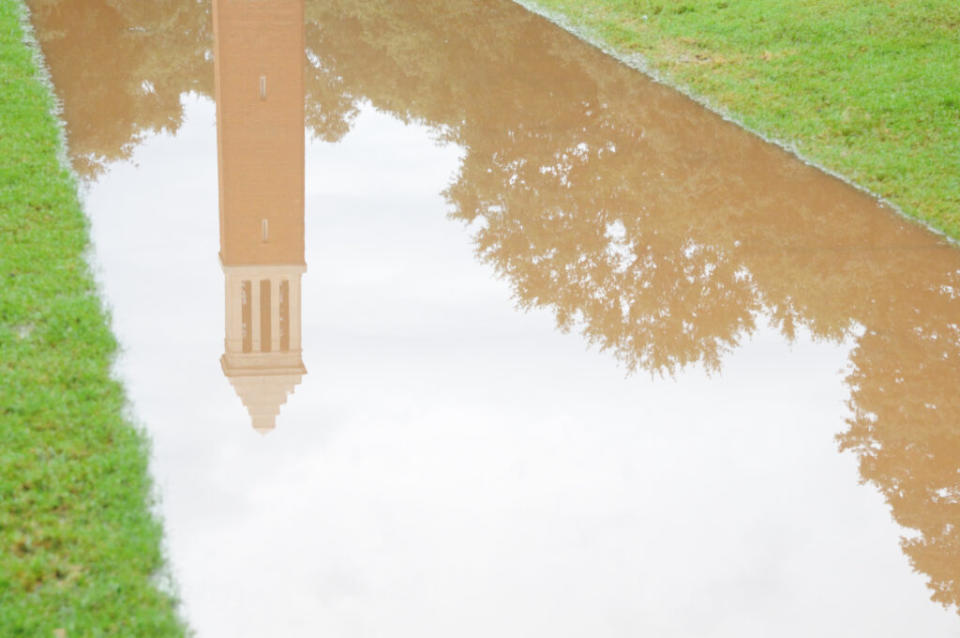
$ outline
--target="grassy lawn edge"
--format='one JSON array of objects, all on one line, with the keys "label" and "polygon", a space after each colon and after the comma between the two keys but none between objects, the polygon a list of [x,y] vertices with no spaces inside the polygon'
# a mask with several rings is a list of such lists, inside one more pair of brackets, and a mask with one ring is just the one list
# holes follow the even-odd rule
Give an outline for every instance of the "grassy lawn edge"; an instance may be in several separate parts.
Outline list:
[{"label": "grassy lawn edge", "polygon": [[[677,90],[716,113],[816,167],[881,200],[902,215],[957,243],[960,238],[960,37],[960,5],[946,0],[900,0],[889,4],[866,2],[860,10],[847,9],[842,0],[800,0],[780,5],[763,0],[669,2],[665,0],[513,0],[624,63]],[[919,77],[910,76],[913,67],[923,67]],[[735,18],[720,17],[733,9],[738,12]],[[891,19],[897,9],[904,15]]]},{"label": "grassy lawn edge", "polygon": [[117,346],[88,261],[89,227],[79,199],[77,181],[67,165],[63,130],[46,71],[21,0],[0,0],[0,550],[0,635],[5,637],[88,636],[184,636],[188,632],[179,616],[162,552],[162,527],[150,509],[155,503],[148,468],[149,447],[146,435],[132,423],[124,390],[111,373]]}]

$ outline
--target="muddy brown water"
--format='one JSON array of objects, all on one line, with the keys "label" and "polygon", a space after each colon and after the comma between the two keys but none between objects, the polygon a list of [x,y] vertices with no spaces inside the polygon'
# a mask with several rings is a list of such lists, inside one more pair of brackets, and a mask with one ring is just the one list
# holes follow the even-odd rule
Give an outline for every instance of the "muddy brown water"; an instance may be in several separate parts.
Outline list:
[{"label": "muddy brown water", "polygon": [[301,2],[31,1],[31,17],[63,107],[73,165],[83,179],[100,280],[125,352],[118,364],[136,416],[149,432],[172,573],[188,621],[201,637],[345,635],[957,636],[960,595],[960,251],[852,188],[730,124],[509,2]]}]

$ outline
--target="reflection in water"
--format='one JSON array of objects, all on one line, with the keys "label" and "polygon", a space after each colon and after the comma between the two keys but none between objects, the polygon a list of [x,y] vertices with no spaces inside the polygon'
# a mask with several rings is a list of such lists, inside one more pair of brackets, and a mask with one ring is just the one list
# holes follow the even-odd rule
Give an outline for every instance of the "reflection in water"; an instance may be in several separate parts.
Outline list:
[{"label": "reflection in water", "polygon": [[110,161],[129,158],[135,146],[150,132],[177,132],[183,120],[182,94],[193,91],[212,97],[210,6],[208,2],[182,2],[178,0],[33,0],[28,3],[33,24],[61,101],[73,167],[83,178],[97,176]]},{"label": "reflection in water", "polygon": [[304,199],[303,0],[261,0],[257,2],[218,1],[213,2],[215,49],[220,215],[220,256],[226,280],[225,352],[221,359],[222,368],[251,415],[253,427],[263,434],[273,429],[281,406],[306,372],[301,359],[301,277],[304,272]]},{"label": "reflection in water", "polygon": [[[510,280],[521,306],[551,309],[561,329],[579,329],[589,341],[611,351],[630,368],[669,374],[695,364],[719,373],[725,355],[768,319],[790,340],[802,328],[823,340],[854,342],[849,365],[850,416],[839,446],[859,455],[861,476],[882,491],[896,520],[910,531],[902,546],[915,569],[927,575],[934,599],[948,607],[960,604],[960,330],[960,253],[953,247],[882,209],[871,199],[801,163],[630,70],[508,2],[384,0],[373,4],[332,0],[307,4],[306,124],[317,137],[336,141],[348,131],[359,102],[434,128],[439,139],[465,149],[459,175],[447,192],[455,217],[476,229],[477,254]],[[55,1],[33,0],[37,28],[65,108],[76,162],[121,156],[142,132],[177,120],[180,91],[205,89],[203,60],[194,54],[207,44],[203,13],[163,12],[132,20],[131,2],[87,2],[124,26],[109,37],[130,48],[126,33],[171,34],[190,40],[179,47],[141,47],[119,70],[86,62],[85,23],[70,25]],[[265,269],[231,279],[233,267],[262,268],[279,262],[302,266],[302,234],[262,245],[259,213],[248,194],[255,185],[279,203],[270,214],[302,223],[301,190],[272,181],[278,161],[287,167],[285,180],[302,174],[300,139],[278,121],[275,135],[255,140],[259,127],[229,127],[224,70],[219,70],[223,265],[234,300],[245,288],[237,282],[269,279]],[[250,362],[279,356],[264,334],[265,316],[248,310],[234,302],[224,368],[234,355]],[[125,129],[97,119],[87,88],[102,86],[101,76],[119,84],[125,97],[148,85],[157,97],[126,100]],[[267,102],[257,102],[257,57],[248,50],[235,51],[249,68],[235,70],[249,88],[236,102],[251,110],[244,117],[271,117],[272,83],[267,80]],[[270,343],[270,353],[243,352],[243,313],[249,313],[248,335]],[[263,154],[263,163],[246,153],[223,154],[232,137]],[[246,296],[255,306],[268,296],[252,283]],[[287,122],[303,123],[304,113],[290,106]],[[283,3],[240,3],[253,12]],[[277,46],[276,55],[301,38],[299,33]],[[170,60],[141,61],[145,55],[170,56]],[[291,292],[300,276],[289,270]],[[173,27],[160,16],[182,19]]]}]

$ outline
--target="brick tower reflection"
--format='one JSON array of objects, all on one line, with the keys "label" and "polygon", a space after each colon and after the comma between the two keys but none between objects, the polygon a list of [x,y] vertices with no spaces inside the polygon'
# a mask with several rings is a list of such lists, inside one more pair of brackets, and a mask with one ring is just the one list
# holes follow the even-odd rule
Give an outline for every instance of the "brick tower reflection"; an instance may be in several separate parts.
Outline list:
[{"label": "brick tower reflection", "polygon": [[220,360],[224,371],[251,416],[254,429],[265,434],[274,428],[280,409],[306,372],[301,357],[301,277],[306,269],[304,258],[304,185],[303,0],[213,0],[217,116],[220,226],[220,258],[225,276],[225,351]]}]

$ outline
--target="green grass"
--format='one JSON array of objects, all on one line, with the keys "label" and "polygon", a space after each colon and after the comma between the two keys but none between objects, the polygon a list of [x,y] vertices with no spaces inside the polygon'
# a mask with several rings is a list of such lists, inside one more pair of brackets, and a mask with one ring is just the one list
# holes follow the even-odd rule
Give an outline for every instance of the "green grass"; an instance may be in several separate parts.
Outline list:
[{"label": "green grass", "polygon": [[754,130],[795,147],[800,154],[891,200],[905,211],[956,238],[960,237],[960,3],[955,0],[792,0],[532,0],[535,5],[564,16],[621,53],[638,53],[669,81],[692,91]]},{"label": "green grass", "polygon": [[124,417],[125,397],[121,386],[109,376],[116,345],[84,256],[89,239],[74,180],[60,162],[61,145],[50,92],[37,72],[30,48],[24,42],[19,0],[0,0],[0,633],[3,637],[98,636],[181,636],[185,633],[175,613],[175,600],[158,590],[153,580],[162,567],[161,528],[148,510],[150,490],[145,439]]}]

